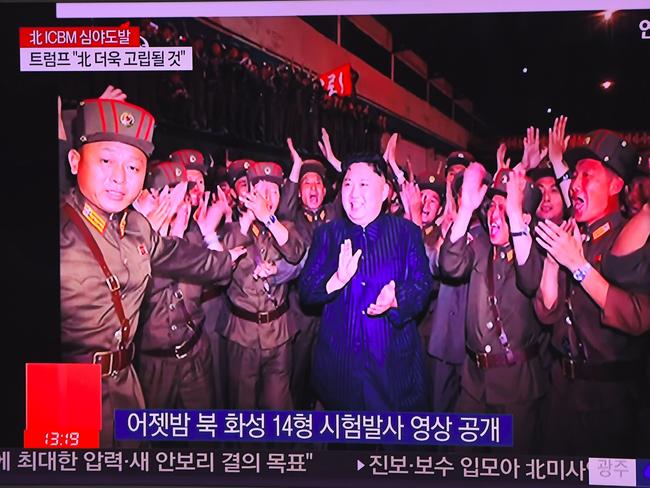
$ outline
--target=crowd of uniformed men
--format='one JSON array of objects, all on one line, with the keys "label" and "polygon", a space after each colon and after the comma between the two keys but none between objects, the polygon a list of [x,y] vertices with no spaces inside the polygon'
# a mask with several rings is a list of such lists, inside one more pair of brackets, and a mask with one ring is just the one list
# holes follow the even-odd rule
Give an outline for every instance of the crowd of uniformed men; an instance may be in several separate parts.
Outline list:
[{"label": "crowd of uniformed men", "polygon": [[192,71],[165,73],[146,73],[142,80],[134,80],[125,89],[144,104],[160,121],[231,136],[244,141],[258,142],[283,148],[287,137],[291,137],[297,149],[311,154],[318,153],[317,141],[322,127],[332,136],[333,148],[338,155],[354,151],[365,151],[378,146],[387,119],[356,96],[357,71],[351,70],[351,94],[345,97],[332,95],[329,87],[321,84],[318,74],[291,63],[279,63],[256,58],[254,51],[230,41],[196,35],[181,36],[172,24],[157,25],[145,19],[141,24],[141,35],[150,45],[165,46],[191,45],[193,54]]},{"label": "crowd of uniformed men", "polygon": [[[649,253],[650,213],[650,161],[617,133],[605,130],[590,132],[583,146],[568,150],[567,118],[559,117],[548,131],[548,148],[540,148],[539,130],[527,129],[522,160],[511,168],[503,144],[497,151],[497,171],[493,176],[467,151],[455,151],[446,158],[445,179],[437,180],[433,174],[409,175],[395,163],[397,135],[393,136],[382,154],[359,154],[338,160],[326,130],[319,134],[323,160],[302,160],[290,139],[286,140],[293,161],[288,175],[277,162],[240,159],[210,168],[205,154],[193,148],[178,148],[164,161],[149,165],[155,121],[147,109],[127,103],[121,95],[83,101],[70,132],[59,135],[68,142],[62,159],[76,177],[76,185],[62,196],[60,231],[61,263],[61,324],[63,361],[99,363],[103,371],[103,446],[113,445],[112,414],[115,408],[164,408],[309,409],[512,413],[516,451],[634,457],[648,450],[650,289]],[[332,169],[340,177],[333,193]]]}]

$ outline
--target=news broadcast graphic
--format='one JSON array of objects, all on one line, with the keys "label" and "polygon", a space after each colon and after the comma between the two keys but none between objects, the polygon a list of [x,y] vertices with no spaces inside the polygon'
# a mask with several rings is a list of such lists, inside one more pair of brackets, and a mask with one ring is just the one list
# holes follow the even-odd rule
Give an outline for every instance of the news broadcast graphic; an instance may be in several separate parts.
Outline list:
[{"label": "news broadcast graphic", "polygon": [[169,484],[187,485],[206,483],[242,483],[262,475],[271,482],[299,485],[313,478],[328,480],[328,486],[348,486],[352,482],[359,486],[375,486],[382,483],[390,484],[463,482],[463,486],[519,486],[528,481],[540,486],[650,486],[650,461],[608,458],[572,458],[445,453],[410,452],[402,453],[313,451],[291,452],[271,449],[263,452],[243,449],[152,449],[143,450],[51,450],[5,449],[0,452],[0,483],[33,484],[47,480],[51,483],[100,483],[111,479],[134,484],[148,480],[165,481]]},{"label": "news broadcast graphic", "polygon": [[50,71],[170,71],[174,70],[187,71],[192,69],[192,53],[189,47],[151,47],[140,36],[140,28],[130,27],[128,22],[116,27],[23,27],[19,28],[21,71],[45,72]]},{"label": "news broadcast graphic", "polygon": [[395,413],[299,411],[284,412],[274,411],[237,411],[147,410],[137,411],[115,410],[116,440],[180,441],[272,442],[325,443],[348,442],[380,444],[474,446],[512,447],[512,416],[415,413]]},{"label": "news broadcast graphic", "polygon": [[13,75],[8,84],[7,165],[5,218],[10,242],[9,285],[25,291],[12,295],[7,320],[22,338],[9,347],[25,371],[26,403],[3,432],[8,447],[0,449],[0,484],[358,486],[650,486],[650,271],[647,252],[650,215],[650,141],[646,114],[650,112],[643,61],[650,55],[650,17],[641,0],[566,0],[558,12],[535,0],[509,7],[477,0],[490,14],[458,1],[437,6],[423,0],[297,2],[59,3],[45,15],[22,16],[5,30]]},{"label": "news broadcast graphic", "polygon": [[95,364],[40,364],[28,363],[26,367],[26,413],[24,437],[24,448],[54,449],[95,448],[99,447],[99,432],[101,428],[101,410],[102,406],[101,373],[99,365]]}]

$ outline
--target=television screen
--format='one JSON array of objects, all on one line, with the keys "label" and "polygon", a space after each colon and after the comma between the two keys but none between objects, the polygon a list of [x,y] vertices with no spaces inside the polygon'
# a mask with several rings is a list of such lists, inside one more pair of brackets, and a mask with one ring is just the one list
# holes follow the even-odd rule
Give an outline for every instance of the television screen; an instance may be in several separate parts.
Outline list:
[{"label": "television screen", "polygon": [[6,53],[3,85],[9,105],[5,112],[7,255],[7,379],[16,386],[8,397],[0,454],[0,476],[12,483],[120,483],[310,485],[461,483],[544,483],[650,486],[650,281],[648,237],[650,230],[650,96],[646,64],[650,56],[650,11],[641,1],[496,6],[484,1],[432,6],[425,2],[260,2],[3,4]]}]

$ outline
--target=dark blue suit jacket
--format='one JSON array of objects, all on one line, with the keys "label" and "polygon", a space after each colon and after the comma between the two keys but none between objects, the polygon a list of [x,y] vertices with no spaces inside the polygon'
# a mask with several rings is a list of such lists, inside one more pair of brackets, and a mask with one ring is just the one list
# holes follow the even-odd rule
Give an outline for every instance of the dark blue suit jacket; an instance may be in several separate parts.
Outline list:
[{"label": "dark blue suit jacket", "polygon": [[[415,319],[427,306],[434,280],[429,269],[420,229],[403,218],[382,214],[364,229],[345,218],[335,220],[317,228],[299,283],[301,298],[305,304],[324,304],[323,318],[315,348],[312,372],[312,385],[326,409],[339,410],[401,411],[426,409],[426,387],[423,350]],[[351,239],[353,252],[362,249],[362,255],[357,272],[344,288],[328,295],[325,284],[337,270],[340,247],[345,239]],[[377,317],[366,316],[366,308],[375,301],[381,290],[391,280],[395,281],[398,306]]]}]

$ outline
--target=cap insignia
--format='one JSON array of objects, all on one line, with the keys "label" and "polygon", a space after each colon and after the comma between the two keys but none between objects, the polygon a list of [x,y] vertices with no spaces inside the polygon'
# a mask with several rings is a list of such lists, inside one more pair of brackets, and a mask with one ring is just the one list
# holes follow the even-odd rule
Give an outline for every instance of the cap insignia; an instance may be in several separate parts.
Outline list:
[{"label": "cap insignia", "polygon": [[124,126],[128,128],[134,125],[135,122],[135,118],[132,113],[128,112],[123,112],[120,116],[120,123]]}]

